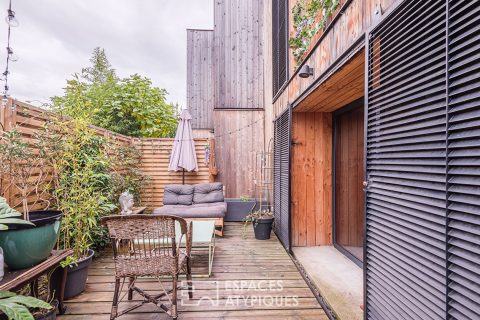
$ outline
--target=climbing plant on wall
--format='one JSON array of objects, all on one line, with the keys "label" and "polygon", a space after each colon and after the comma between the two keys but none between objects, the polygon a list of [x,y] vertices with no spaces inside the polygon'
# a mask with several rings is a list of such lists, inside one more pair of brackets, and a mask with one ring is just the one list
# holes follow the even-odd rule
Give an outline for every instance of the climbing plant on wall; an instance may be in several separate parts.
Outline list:
[{"label": "climbing plant on wall", "polygon": [[292,9],[294,34],[290,36],[289,43],[291,49],[296,63],[299,64],[303,61],[304,56],[308,49],[311,41],[315,34],[326,26],[327,20],[333,13],[339,5],[339,0],[299,0]]}]

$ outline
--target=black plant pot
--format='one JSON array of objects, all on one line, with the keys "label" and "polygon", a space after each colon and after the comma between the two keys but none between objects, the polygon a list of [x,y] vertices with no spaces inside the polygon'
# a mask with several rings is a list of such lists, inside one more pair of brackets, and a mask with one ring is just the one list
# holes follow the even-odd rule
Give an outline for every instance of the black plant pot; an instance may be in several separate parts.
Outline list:
[{"label": "black plant pot", "polygon": [[[64,297],[65,300],[72,298],[80,294],[85,291],[86,283],[88,275],[89,267],[93,259],[94,251],[89,249],[89,253],[87,257],[77,262],[77,265],[70,266],[67,270],[67,278],[65,286]],[[60,286],[62,273],[60,269],[57,269],[57,271],[52,278],[52,288],[56,293],[57,298],[58,296]]]},{"label": "black plant pot", "polygon": [[56,314],[58,305],[58,301],[56,299],[52,304],[53,308],[46,313],[41,315],[35,315],[35,320],[55,320],[56,318]]},{"label": "black plant pot", "polygon": [[272,218],[269,218],[265,219],[258,219],[253,222],[253,226],[255,235],[256,240],[266,240],[270,239],[270,236],[274,219]]}]

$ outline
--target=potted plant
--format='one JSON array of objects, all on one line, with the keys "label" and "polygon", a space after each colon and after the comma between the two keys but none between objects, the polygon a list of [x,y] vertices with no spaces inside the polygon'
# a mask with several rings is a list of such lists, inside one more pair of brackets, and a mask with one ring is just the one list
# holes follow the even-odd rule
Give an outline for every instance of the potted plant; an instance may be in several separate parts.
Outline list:
[{"label": "potted plant", "polygon": [[0,310],[7,316],[9,320],[32,320],[39,319],[46,320],[55,319],[55,314],[56,310],[54,306],[46,302],[33,297],[18,295],[16,293],[7,291],[0,291]]},{"label": "potted plant", "polygon": [[[11,223],[7,221],[3,224],[9,227],[0,232],[0,246],[3,250],[6,264],[12,269],[19,269],[31,267],[45,260],[50,254],[58,238],[62,213],[57,210],[41,210],[33,211],[29,209],[42,202],[48,189],[49,177],[45,170],[46,166],[44,160],[39,153],[34,151],[24,140],[16,128],[4,132],[0,137],[0,177],[1,195],[11,193],[12,207],[21,207],[23,219],[32,223]],[[5,197],[2,205],[5,210],[12,210],[7,204]],[[29,199],[33,201],[29,205]]]},{"label": "potted plant", "polygon": [[243,195],[239,198],[229,198],[225,199],[227,206],[227,212],[225,217],[225,221],[243,221],[249,213],[253,211],[256,205],[256,199],[252,199],[247,195]]},{"label": "potted plant", "polygon": [[272,225],[274,221],[273,213],[269,210],[258,210],[250,213],[244,220],[244,226],[243,233],[245,238],[246,233],[246,229],[247,225],[251,222],[253,226],[255,237],[258,240],[266,240],[270,239],[271,229],[272,231]]},{"label": "potted plant", "polygon": [[[110,214],[116,207],[112,202],[112,177],[111,163],[105,148],[106,141],[104,137],[96,135],[93,129],[89,127],[87,122],[80,119],[72,119],[54,122],[55,130],[50,130],[46,136],[44,145],[48,148],[52,148],[53,144],[47,141],[60,141],[57,145],[56,150],[50,150],[46,153],[50,155],[49,164],[54,170],[54,187],[52,193],[52,201],[55,206],[64,213],[59,243],[59,247],[65,249],[73,249],[73,254],[62,263],[62,267],[68,268],[64,296],[66,300],[84,292],[88,273],[88,269],[94,255],[93,244],[104,236],[103,232],[98,223],[100,217]],[[56,276],[52,278],[53,289],[57,289],[60,282]],[[55,137],[60,135],[60,139]]]}]

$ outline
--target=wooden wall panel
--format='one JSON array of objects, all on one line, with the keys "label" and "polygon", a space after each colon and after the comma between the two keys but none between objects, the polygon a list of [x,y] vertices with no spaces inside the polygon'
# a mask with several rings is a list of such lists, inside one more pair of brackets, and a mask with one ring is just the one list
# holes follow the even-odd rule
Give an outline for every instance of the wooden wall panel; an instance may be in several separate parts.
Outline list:
[{"label": "wooden wall panel", "polygon": [[264,151],[264,112],[247,110],[243,111],[222,111],[216,110],[214,114],[216,163],[219,173],[215,180],[224,183],[227,197],[237,198],[243,195],[255,196],[255,192],[254,179],[258,176],[256,170],[256,153]]},{"label": "wooden wall panel", "polygon": [[215,108],[253,109],[264,109],[264,71],[263,64],[264,26],[270,27],[270,22],[264,23],[264,0],[239,0],[233,1],[219,0],[215,2],[214,25],[214,42],[215,48],[214,52],[215,66]]},{"label": "wooden wall panel", "polygon": [[[272,106],[272,102],[273,98],[272,94],[273,90],[273,85],[272,60],[268,54],[272,52],[272,41],[271,28],[267,27],[261,30],[264,41],[264,45],[263,48],[266,54],[264,58],[263,66],[264,80],[264,91],[265,113],[265,139],[267,144],[273,137],[273,128],[274,114]],[[264,0],[264,6],[263,23],[267,26],[271,26],[272,16],[272,0]]]},{"label": "wooden wall panel", "polygon": [[362,182],[364,181],[363,166],[364,139],[363,124],[364,119],[363,112],[363,106],[358,108],[344,113],[336,117],[335,124],[336,135],[335,162],[335,190],[336,240],[339,245],[350,247],[359,247],[363,246],[364,197]]},{"label": "wooden wall panel", "polygon": [[214,88],[214,79],[213,54],[214,50],[213,39],[213,30],[197,30],[189,29],[187,32],[187,108],[193,117],[191,126],[195,129],[209,129],[213,128]]},{"label": "wooden wall panel", "polygon": [[[174,139],[154,138],[148,139],[135,139],[135,146],[141,151],[141,171],[150,178],[149,183],[142,197],[142,201],[150,208],[162,207],[164,186],[167,184],[182,184],[182,172],[168,172],[168,166]],[[205,146],[209,143],[207,139],[195,139],[195,146],[199,171],[197,172],[185,172],[185,184],[209,183],[209,168],[205,161]]]},{"label": "wooden wall panel", "polygon": [[311,246],[332,244],[332,113],[293,113],[292,124],[292,171],[291,175],[292,229],[292,246]]},{"label": "wooden wall panel", "polygon": [[[332,26],[322,38],[319,43],[305,63],[314,68],[314,76],[304,79],[298,77],[298,75],[293,76],[294,64],[290,69],[290,81],[287,87],[277,100],[273,104],[272,109],[274,118],[281,114],[287,107],[289,103],[293,102],[301,95],[341,56],[359,39],[363,36],[364,32],[377,23],[402,2],[401,0],[352,0],[349,5],[341,12],[339,17]],[[348,95],[358,95],[361,90],[346,92],[350,88],[346,88],[339,82],[336,88],[331,89],[337,96]],[[271,31],[267,30],[266,38],[271,38]],[[317,83],[315,90],[320,90],[321,83]],[[302,110],[302,112],[311,112],[315,110]],[[317,41],[320,37],[316,36],[313,41]],[[324,112],[331,112],[328,110],[317,110]],[[268,132],[267,139],[272,135]],[[292,0],[292,5],[296,0]]]}]

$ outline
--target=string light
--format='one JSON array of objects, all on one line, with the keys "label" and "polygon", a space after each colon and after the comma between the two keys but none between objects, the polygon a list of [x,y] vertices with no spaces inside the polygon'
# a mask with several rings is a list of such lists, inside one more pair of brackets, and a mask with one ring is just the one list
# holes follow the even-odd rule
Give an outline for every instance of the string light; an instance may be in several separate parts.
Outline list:
[{"label": "string light", "polygon": [[17,27],[19,26],[19,22],[16,18],[15,16],[15,12],[11,9],[11,2],[10,0],[9,9],[7,10],[8,14],[7,17],[5,19],[6,23],[11,27]]},{"label": "string light", "polygon": [[247,125],[225,133],[218,135],[214,135],[215,138],[220,138],[225,136],[229,136],[235,134],[251,127],[257,123],[264,120],[264,118],[262,117],[253,122],[252,122]]},{"label": "string light", "polygon": [[[228,132],[226,132],[222,134],[216,135],[214,133],[214,137],[215,139],[233,135],[238,135],[238,133],[243,131],[244,130],[254,126],[256,124],[264,120],[264,117],[262,117],[244,126]],[[190,141],[193,139],[178,139],[172,138],[176,141]]]},{"label": "string light", "polygon": [[8,26],[7,46],[6,49],[7,53],[6,62],[6,66],[5,70],[2,74],[2,81],[4,81],[4,87],[2,99],[2,105],[5,106],[8,101],[8,97],[9,97],[8,93],[9,89],[8,80],[9,73],[10,75],[9,66],[10,62],[15,62],[18,60],[18,56],[14,54],[13,50],[10,45],[11,29],[12,27],[16,27],[20,24],[15,15],[15,13],[12,9],[12,1],[10,0],[9,3],[9,7],[7,11],[7,16],[5,20]]}]

